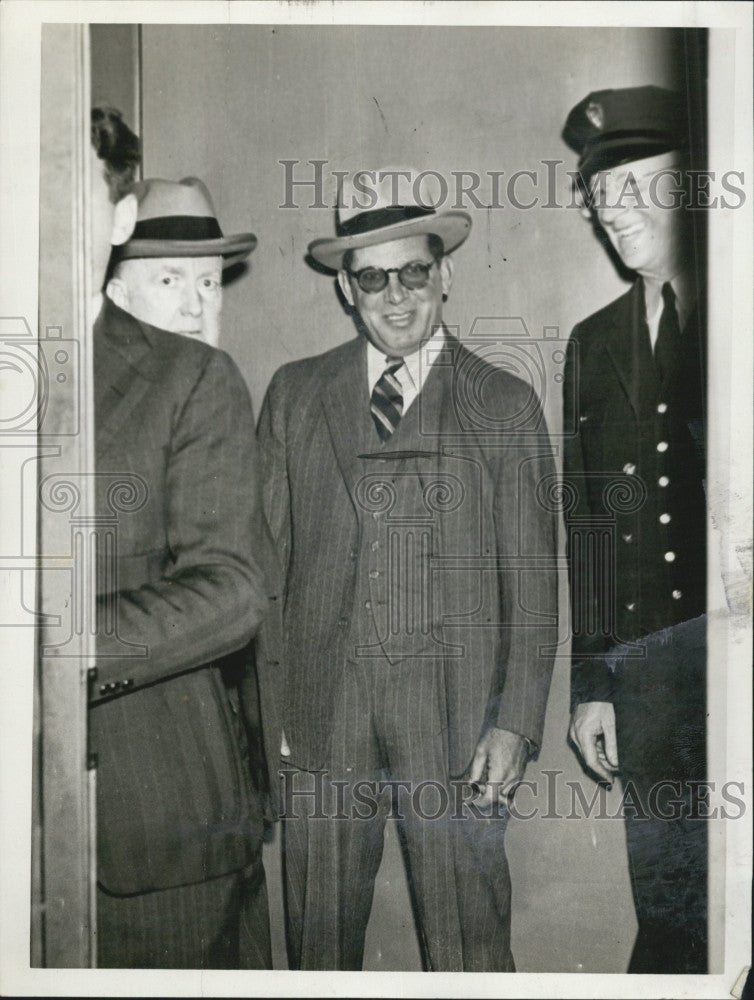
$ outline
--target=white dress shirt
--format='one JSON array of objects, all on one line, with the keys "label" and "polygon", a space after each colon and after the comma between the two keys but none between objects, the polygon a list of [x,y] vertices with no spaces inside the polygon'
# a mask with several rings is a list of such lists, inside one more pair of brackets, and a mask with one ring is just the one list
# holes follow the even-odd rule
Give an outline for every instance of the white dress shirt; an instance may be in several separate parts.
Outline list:
[{"label": "white dress shirt", "polygon": [[[405,356],[403,365],[396,371],[395,376],[402,389],[404,415],[421,391],[431,368],[445,344],[443,326],[438,326],[430,338],[422,344],[418,350],[411,354]],[[369,396],[382,375],[387,365],[387,356],[367,340],[367,368]]]}]

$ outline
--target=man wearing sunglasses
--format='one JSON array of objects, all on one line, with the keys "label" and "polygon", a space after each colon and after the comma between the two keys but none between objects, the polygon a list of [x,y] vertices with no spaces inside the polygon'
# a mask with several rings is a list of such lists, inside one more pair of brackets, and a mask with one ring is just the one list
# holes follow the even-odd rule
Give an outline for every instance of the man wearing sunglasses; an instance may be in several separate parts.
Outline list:
[{"label": "man wearing sunglasses", "polygon": [[510,943],[510,883],[503,840],[513,790],[540,744],[556,634],[556,522],[537,492],[553,471],[549,438],[536,395],[528,386],[464,348],[443,324],[443,305],[454,279],[451,253],[465,241],[472,221],[464,211],[437,212],[413,198],[413,184],[397,203],[389,171],[376,204],[366,210],[344,186],[336,237],[316,240],[308,248],[314,261],[337,275],[338,288],[353,312],[359,336],[323,355],[286,365],[272,379],[260,419],[260,433],[266,464],[266,506],[284,566],[286,651],[284,851],[289,957],[294,969],[359,969],[388,812],[399,822],[425,968],[431,970],[513,971]]}]

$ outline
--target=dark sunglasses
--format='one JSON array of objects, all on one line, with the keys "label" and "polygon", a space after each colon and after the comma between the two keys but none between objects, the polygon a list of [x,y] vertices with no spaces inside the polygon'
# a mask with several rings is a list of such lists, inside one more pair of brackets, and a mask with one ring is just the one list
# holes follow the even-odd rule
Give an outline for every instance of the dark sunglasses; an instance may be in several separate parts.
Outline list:
[{"label": "dark sunglasses", "polygon": [[391,268],[385,269],[373,267],[367,267],[355,272],[347,270],[348,274],[355,279],[362,290],[367,293],[376,293],[382,291],[388,284],[390,273],[397,273],[400,283],[409,290],[415,290],[425,287],[429,280],[430,270],[438,261],[425,262],[416,260],[409,262],[399,268]]}]

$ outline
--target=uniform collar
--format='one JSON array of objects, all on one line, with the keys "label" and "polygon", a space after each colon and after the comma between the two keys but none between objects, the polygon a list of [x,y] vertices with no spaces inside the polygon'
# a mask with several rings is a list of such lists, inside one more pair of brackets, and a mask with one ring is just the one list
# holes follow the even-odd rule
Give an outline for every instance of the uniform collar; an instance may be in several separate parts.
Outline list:
[{"label": "uniform collar", "polygon": [[[670,279],[670,283],[675,295],[681,330],[683,329],[696,304],[697,292],[695,281],[690,270],[683,270]],[[651,327],[652,319],[658,318],[663,308],[662,289],[664,282],[643,277],[647,320]]]}]

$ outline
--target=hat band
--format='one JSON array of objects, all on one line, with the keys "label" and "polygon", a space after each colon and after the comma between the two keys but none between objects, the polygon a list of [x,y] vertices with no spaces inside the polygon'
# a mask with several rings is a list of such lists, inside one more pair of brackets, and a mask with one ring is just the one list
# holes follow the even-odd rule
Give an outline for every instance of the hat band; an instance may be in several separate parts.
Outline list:
[{"label": "hat band", "polygon": [[339,224],[338,230],[340,236],[350,237],[367,233],[400,223],[435,214],[435,209],[418,206],[394,206],[365,211]]},{"label": "hat band", "polygon": [[217,220],[213,217],[183,216],[166,216],[137,221],[130,239],[132,240],[143,239],[165,241],[199,241],[223,238],[223,234]]}]

